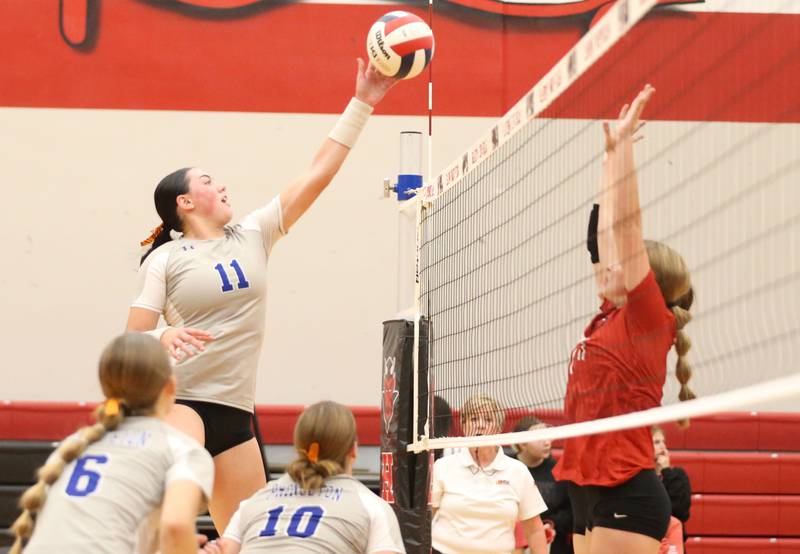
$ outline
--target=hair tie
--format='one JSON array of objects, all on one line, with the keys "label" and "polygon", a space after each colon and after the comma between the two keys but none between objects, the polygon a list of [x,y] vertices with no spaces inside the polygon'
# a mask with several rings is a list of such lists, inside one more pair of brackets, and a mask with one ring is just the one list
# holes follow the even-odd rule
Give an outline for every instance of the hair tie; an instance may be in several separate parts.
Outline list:
[{"label": "hair tie", "polygon": [[307,456],[309,460],[313,463],[318,463],[319,457],[319,444],[315,441],[310,444],[307,452]]},{"label": "hair tie", "polygon": [[160,235],[164,228],[163,222],[152,230],[150,236],[140,242],[140,246],[145,246],[154,242],[156,238]]},{"label": "hair tie", "polygon": [[110,416],[117,416],[120,412],[120,405],[121,401],[117,398],[110,398],[105,401],[103,410],[105,415]]}]

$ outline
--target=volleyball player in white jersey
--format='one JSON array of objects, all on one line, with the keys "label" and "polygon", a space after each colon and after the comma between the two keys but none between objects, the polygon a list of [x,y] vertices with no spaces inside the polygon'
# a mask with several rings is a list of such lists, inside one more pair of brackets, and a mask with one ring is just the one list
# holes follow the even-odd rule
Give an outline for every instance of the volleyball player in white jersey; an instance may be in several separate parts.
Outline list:
[{"label": "volleyball player in white jersey", "polygon": [[[26,554],[113,554],[154,552],[158,549],[163,554],[196,554],[195,517],[210,494],[213,483],[213,463],[208,453],[194,440],[166,424],[164,419],[174,401],[175,383],[168,357],[158,341],[137,332],[117,337],[103,352],[99,365],[100,384],[107,399],[95,412],[99,423],[84,428],[63,441],[38,473],[39,481],[25,492],[20,501],[24,511],[12,527],[18,538],[10,553],[19,554],[25,539],[31,538],[24,550]],[[146,520],[160,522],[160,532],[141,526]]]},{"label": "volleyball player in white jersey", "polygon": [[335,402],[321,402],[308,407],[299,418],[294,431],[294,443],[299,455],[288,467],[286,474],[243,502],[233,517],[219,544],[208,544],[205,550],[210,553],[245,554],[265,552],[335,554],[385,554],[405,552],[396,517],[388,504],[351,476],[357,448],[355,419],[349,409]]},{"label": "volleyball player in white jersey", "polygon": [[[164,178],[155,189],[155,205],[163,224],[151,236],[153,243],[140,270],[141,293],[130,309],[127,330],[152,332],[177,359],[176,372],[178,379],[177,403],[167,420],[202,443],[214,458],[216,483],[209,509],[218,531],[223,531],[240,501],[266,485],[261,454],[251,429],[256,374],[265,326],[266,267],[271,248],[305,212],[337,173],[372,111],[396,81],[383,76],[359,59],[355,95],[309,167],[265,206],[246,216],[239,225],[229,225],[233,214],[225,186],[217,182],[206,172],[197,168],[180,169]],[[169,327],[155,329],[162,313]],[[170,231],[183,233],[177,240],[171,240]]]}]

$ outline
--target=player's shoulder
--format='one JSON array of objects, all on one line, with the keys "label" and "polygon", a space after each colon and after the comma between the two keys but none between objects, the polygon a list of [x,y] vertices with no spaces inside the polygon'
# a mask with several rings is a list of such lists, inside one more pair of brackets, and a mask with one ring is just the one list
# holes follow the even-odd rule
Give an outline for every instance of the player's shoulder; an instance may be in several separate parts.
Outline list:
[{"label": "player's shoulder", "polygon": [[171,240],[166,243],[161,245],[154,250],[150,252],[140,266],[140,271],[145,270],[151,267],[165,266],[169,260],[170,256],[179,245],[177,240]]},{"label": "player's shoulder", "polygon": [[156,259],[160,257],[167,257],[173,252],[177,249],[179,249],[184,241],[179,238],[168,241],[159,246],[149,254],[146,261],[152,259]]},{"label": "player's shoulder", "polygon": [[261,230],[257,222],[254,223],[252,219],[248,216],[240,222],[233,224],[226,225],[225,228],[226,239],[242,242],[251,237],[261,242]]},{"label": "player's shoulder", "polygon": [[326,481],[326,485],[331,486],[341,486],[355,494],[368,514],[372,517],[385,514],[386,510],[391,510],[389,504],[384,500],[373,492],[365,485],[353,477],[340,475],[337,478]]}]

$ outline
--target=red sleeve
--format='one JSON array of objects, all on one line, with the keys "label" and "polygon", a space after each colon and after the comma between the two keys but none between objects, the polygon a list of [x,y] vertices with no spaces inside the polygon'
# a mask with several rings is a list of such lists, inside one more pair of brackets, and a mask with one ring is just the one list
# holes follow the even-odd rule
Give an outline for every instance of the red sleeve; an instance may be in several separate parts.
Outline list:
[{"label": "red sleeve", "polygon": [[521,523],[518,520],[515,524],[515,548],[523,549],[528,547],[528,543],[526,538],[522,529]]},{"label": "red sleeve", "polygon": [[624,308],[626,323],[631,334],[642,334],[665,326],[674,319],[672,313],[667,307],[659,287],[651,270],[637,286],[627,294],[627,301]]}]

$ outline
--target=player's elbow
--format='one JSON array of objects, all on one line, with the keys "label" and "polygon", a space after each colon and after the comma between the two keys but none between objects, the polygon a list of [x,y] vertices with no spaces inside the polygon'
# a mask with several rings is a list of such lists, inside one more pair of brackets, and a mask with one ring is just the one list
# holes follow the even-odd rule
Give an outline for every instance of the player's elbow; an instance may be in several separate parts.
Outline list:
[{"label": "player's elbow", "polygon": [[170,553],[175,554],[186,552],[196,553],[197,547],[194,521],[178,518],[162,517],[160,528],[160,544],[162,554]]}]

